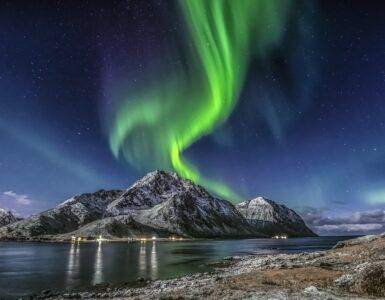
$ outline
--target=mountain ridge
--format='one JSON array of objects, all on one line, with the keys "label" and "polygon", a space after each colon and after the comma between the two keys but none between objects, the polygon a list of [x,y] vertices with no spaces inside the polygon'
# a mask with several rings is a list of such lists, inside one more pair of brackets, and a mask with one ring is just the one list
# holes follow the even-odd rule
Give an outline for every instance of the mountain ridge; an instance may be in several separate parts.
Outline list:
[{"label": "mountain ridge", "polygon": [[[276,226],[266,226],[264,219],[262,223],[255,219],[245,216],[245,205],[234,205],[227,201],[213,196],[202,187],[189,180],[180,177],[174,173],[158,170],[148,174],[125,190],[100,190],[94,193],[87,193],[70,198],[51,209],[18,222],[0,227],[0,239],[23,240],[46,238],[68,238],[72,235],[87,238],[95,238],[99,235],[111,237],[138,237],[144,235],[154,235],[158,236],[175,235],[192,238],[264,237],[278,233],[292,236],[315,236],[312,232],[295,212],[285,207],[283,208],[271,200],[272,206],[280,208],[274,210],[275,219],[269,220]],[[289,220],[291,216],[295,220]]]}]

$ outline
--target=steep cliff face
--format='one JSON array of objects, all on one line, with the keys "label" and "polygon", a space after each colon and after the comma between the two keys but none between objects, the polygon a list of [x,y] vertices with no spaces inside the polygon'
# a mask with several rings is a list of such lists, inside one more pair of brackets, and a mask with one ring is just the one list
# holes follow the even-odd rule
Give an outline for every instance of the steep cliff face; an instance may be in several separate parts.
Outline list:
[{"label": "steep cliff face", "polygon": [[316,234],[309,229],[301,217],[294,211],[285,206],[268,199],[261,197],[257,197],[257,198],[240,203],[236,205],[237,208],[251,225],[258,231],[270,236],[277,235],[285,235],[293,237],[306,236],[316,236]]}]

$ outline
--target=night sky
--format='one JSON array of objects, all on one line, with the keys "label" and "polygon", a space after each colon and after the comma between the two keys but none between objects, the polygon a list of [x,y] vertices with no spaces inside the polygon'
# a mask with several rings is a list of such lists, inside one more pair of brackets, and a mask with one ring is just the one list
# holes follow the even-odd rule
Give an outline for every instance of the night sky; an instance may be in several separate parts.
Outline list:
[{"label": "night sky", "polygon": [[[268,14],[258,6],[258,16],[248,18],[254,22],[249,32],[236,22],[224,19],[225,26],[231,27],[230,48],[239,49],[227,55],[234,60],[233,68],[215,69],[207,75],[198,49],[214,49],[212,44],[199,45],[189,30],[189,20],[178,1],[0,1],[0,206],[24,216],[47,209],[76,194],[104,189],[125,188],[149,171],[160,168],[174,170],[230,200],[248,199],[262,195],[296,209],[316,231],[322,234],[347,234],[385,231],[385,3],[381,1],[294,1],[278,1],[266,2],[273,13]],[[219,88],[219,100],[228,99],[230,104],[198,134],[191,136],[197,124],[204,126],[210,111],[210,94],[206,85],[211,76]],[[186,164],[178,168],[178,161],[168,154],[176,138]],[[209,25],[215,34],[219,30],[212,21]],[[118,138],[122,127],[127,130],[123,138]],[[199,178],[186,170],[199,170]],[[241,44],[246,35],[249,43]]]}]

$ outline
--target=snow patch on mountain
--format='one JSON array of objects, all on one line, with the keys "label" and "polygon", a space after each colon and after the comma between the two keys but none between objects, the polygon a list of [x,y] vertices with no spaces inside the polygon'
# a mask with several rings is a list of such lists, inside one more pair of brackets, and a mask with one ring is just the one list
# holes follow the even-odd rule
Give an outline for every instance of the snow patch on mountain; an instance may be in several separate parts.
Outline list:
[{"label": "snow patch on mountain", "polygon": [[278,204],[272,200],[262,197],[257,197],[257,198],[242,202],[236,205],[237,208],[248,221],[253,226],[259,231],[269,235],[273,235],[304,236],[315,236],[315,234],[308,228],[303,220],[296,212],[282,204]]},{"label": "snow patch on mountain", "polygon": [[9,224],[11,224],[17,221],[18,221],[18,219],[17,217],[13,215],[11,211],[7,211],[7,210],[0,208],[0,227],[5,226]]},{"label": "snow patch on mountain", "polygon": [[107,211],[114,215],[121,215],[130,213],[133,210],[149,209],[171,198],[175,194],[190,190],[194,187],[198,190],[198,187],[188,180],[182,179],[174,173],[158,170],[148,174],[144,177],[136,182],[117,199],[108,205]]},{"label": "snow patch on mountain", "polygon": [[21,221],[5,226],[0,229],[0,239],[29,239],[37,236],[61,234],[75,230],[88,223],[109,215],[106,211],[107,205],[117,198],[123,192],[120,190],[113,190],[109,191],[101,190],[94,193],[83,194],[69,199],[52,209],[48,210],[36,215],[31,216]]},{"label": "snow patch on mountain", "polygon": [[141,223],[157,228],[169,231],[181,236],[194,237],[213,237],[262,236],[252,228],[244,219],[234,206],[227,201],[215,198],[207,194],[195,194],[192,190],[188,190],[181,193],[173,194],[170,199],[149,209],[138,212],[133,217]]}]

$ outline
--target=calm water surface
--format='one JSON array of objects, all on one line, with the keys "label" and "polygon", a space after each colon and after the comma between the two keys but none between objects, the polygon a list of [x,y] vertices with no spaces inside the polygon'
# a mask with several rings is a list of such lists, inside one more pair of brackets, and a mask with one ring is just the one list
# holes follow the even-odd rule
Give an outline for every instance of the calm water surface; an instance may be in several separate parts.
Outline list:
[{"label": "calm water surface", "polygon": [[74,243],[26,243],[0,242],[0,296],[7,298],[16,297],[38,292],[44,289],[56,289],[79,288],[91,285],[108,282],[117,283],[134,281],[139,277],[151,279],[178,277],[189,273],[209,270],[207,263],[215,261],[226,256],[254,254],[292,253],[303,251],[315,251],[329,249],[339,241],[350,237],[318,237],[316,238],[299,238],[283,240],[265,239],[225,240],[203,241],[127,243],[128,242]]}]

